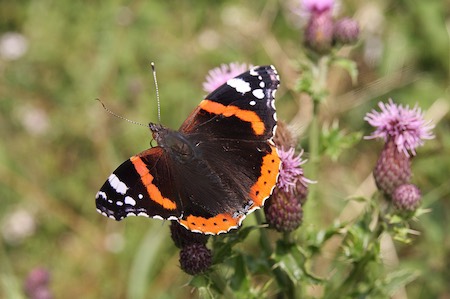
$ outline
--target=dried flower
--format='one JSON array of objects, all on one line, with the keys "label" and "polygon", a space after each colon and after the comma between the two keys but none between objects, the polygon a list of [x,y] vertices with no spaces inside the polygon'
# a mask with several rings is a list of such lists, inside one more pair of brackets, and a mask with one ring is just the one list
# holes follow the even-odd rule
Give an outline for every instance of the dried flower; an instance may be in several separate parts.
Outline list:
[{"label": "dried flower", "polygon": [[187,245],[181,249],[180,254],[180,265],[183,271],[191,275],[195,275],[200,274],[208,270],[212,263],[212,255],[210,250],[203,244],[197,244],[196,243]]},{"label": "dried flower", "polygon": [[395,207],[400,210],[405,211],[414,211],[420,204],[421,197],[421,193],[418,187],[413,184],[403,184],[396,188],[394,192],[392,197],[392,201]]},{"label": "dried flower", "polygon": [[288,125],[284,122],[282,120],[278,120],[277,125],[277,127],[275,135],[273,139],[274,142],[277,146],[277,148],[288,148],[295,147],[296,143],[297,143],[296,139],[288,128]]},{"label": "dried flower", "polygon": [[416,155],[415,149],[423,144],[425,140],[435,138],[431,131],[435,127],[431,123],[431,121],[425,121],[421,109],[416,105],[412,110],[408,106],[404,107],[396,104],[390,98],[388,104],[380,102],[378,105],[382,111],[380,112],[374,110],[366,115],[364,120],[377,129],[370,136],[366,136],[365,139],[383,138],[386,141],[392,138],[399,152],[403,152],[408,158],[410,154]]},{"label": "dried flower", "polygon": [[229,80],[237,76],[246,71],[252,67],[252,65],[248,65],[244,63],[240,64],[235,62],[236,63],[225,64],[221,64],[221,66],[213,69],[209,71],[207,77],[206,75],[206,80],[203,84],[203,88],[206,92],[210,93]]}]

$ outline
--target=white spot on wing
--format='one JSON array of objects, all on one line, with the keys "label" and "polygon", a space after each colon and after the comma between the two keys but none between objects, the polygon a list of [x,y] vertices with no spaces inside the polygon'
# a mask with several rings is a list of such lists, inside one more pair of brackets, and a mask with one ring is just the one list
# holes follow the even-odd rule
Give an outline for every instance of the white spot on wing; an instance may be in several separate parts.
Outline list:
[{"label": "white spot on wing", "polygon": [[143,197],[142,193],[141,195],[140,193],[138,196],[139,199],[142,199]]},{"label": "white spot on wing", "polygon": [[123,206],[123,202],[119,201],[118,202],[117,200],[116,205],[120,206]]},{"label": "white spot on wing", "polygon": [[275,98],[276,92],[278,90],[275,89],[273,90],[272,91],[272,97]]},{"label": "white spot on wing", "polygon": [[100,196],[104,199],[106,200],[107,198],[107,196],[105,192],[101,191],[99,191],[98,193],[97,191],[96,198],[96,199],[100,197]]},{"label": "white spot on wing", "polygon": [[251,89],[250,84],[247,82],[241,79],[237,78],[234,78],[227,81],[227,84],[232,87],[238,92],[243,94],[250,91]]},{"label": "white spot on wing", "polygon": [[109,182],[112,188],[118,193],[124,195],[128,189],[128,188],[125,183],[121,182],[119,178],[114,174],[111,174],[108,179]]},{"label": "white spot on wing", "polygon": [[259,85],[262,89],[263,87],[264,89],[265,85],[264,81],[261,81]]},{"label": "white spot on wing", "polygon": [[136,205],[136,201],[131,197],[130,196],[126,196],[125,199],[125,204],[128,204],[134,206]]},{"label": "white spot on wing", "polygon": [[262,89],[255,89],[257,90],[253,90],[252,93],[255,97],[259,99],[263,99],[264,97],[264,93]]},{"label": "white spot on wing", "polygon": [[252,106],[256,105],[256,101],[253,101],[253,100],[248,103]]}]

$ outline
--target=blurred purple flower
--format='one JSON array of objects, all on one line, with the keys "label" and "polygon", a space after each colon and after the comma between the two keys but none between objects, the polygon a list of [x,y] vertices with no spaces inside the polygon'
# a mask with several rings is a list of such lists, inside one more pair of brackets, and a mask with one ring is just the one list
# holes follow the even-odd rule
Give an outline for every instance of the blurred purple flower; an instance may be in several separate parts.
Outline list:
[{"label": "blurred purple flower", "polygon": [[435,138],[431,131],[435,127],[431,123],[431,121],[425,121],[421,109],[416,105],[412,110],[408,106],[404,107],[396,104],[390,98],[388,104],[380,102],[378,105],[382,111],[380,112],[374,110],[366,115],[364,118],[369,124],[377,129],[369,136],[366,136],[365,139],[370,139],[381,138],[385,140],[392,139],[394,142],[399,152],[403,152],[409,158],[410,154],[416,155],[415,149],[423,144],[425,140]]},{"label": "blurred purple flower", "polygon": [[206,80],[203,84],[203,88],[206,92],[210,93],[223,84],[229,80],[237,76],[246,71],[252,67],[252,65],[248,65],[244,63],[240,64],[235,62],[228,64],[221,64],[221,66],[213,69],[209,71],[207,77],[206,75]]},{"label": "blurred purple flower", "polygon": [[302,7],[305,12],[314,13],[321,13],[325,11],[328,11],[332,9],[335,1],[333,0],[302,0],[301,3]]},{"label": "blurred purple flower", "polygon": [[337,5],[334,0],[292,0],[289,6],[291,11],[295,14],[301,17],[304,21],[310,18],[311,14],[319,14],[323,12],[329,12],[333,13],[333,12]]},{"label": "blurred purple flower", "polygon": [[25,282],[24,289],[26,294],[28,298],[33,299],[52,299],[53,296],[49,288],[50,278],[50,273],[46,268],[38,267],[31,270],[28,275]]}]

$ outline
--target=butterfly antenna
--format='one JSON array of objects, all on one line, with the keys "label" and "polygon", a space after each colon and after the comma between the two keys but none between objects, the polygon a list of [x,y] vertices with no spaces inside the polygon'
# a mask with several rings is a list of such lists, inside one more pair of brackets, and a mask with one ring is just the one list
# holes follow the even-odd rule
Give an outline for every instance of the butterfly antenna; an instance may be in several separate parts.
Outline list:
[{"label": "butterfly antenna", "polygon": [[148,125],[144,124],[134,121],[128,119],[119,115],[118,115],[112,111],[108,108],[106,106],[101,100],[97,98],[96,100],[98,100],[101,104],[106,112],[107,112],[116,117],[129,122],[133,124],[139,125],[142,126],[148,127]]},{"label": "butterfly antenna", "polygon": [[156,91],[157,107],[158,118],[158,122],[161,123],[160,110],[160,103],[159,92],[157,80],[156,73],[155,63],[153,62],[151,62],[151,64],[153,75],[154,82]]}]

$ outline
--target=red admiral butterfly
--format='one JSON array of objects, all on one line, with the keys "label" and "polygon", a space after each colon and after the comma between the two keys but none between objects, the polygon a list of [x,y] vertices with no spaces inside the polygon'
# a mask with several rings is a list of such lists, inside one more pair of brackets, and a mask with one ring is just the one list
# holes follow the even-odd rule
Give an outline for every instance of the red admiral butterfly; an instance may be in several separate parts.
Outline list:
[{"label": "red admiral butterfly", "polygon": [[207,234],[217,234],[224,233],[240,225],[247,214],[263,206],[264,202],[271,194],[276,184],[281,163],[275,146],[272,140],[277,126],[274,97],[279,84],[279,78],[274,66],[263,66],[253,68],[246,72],[229,80],[207,96],[183,123],[178,131],[173,130],[150,122],[149,127],[158,145],[132,157],[119,166],[109,177],[95,197],[98,212],[106,216],[119,221],[128,216],[143,216],[177,221],[191,231]]}]

